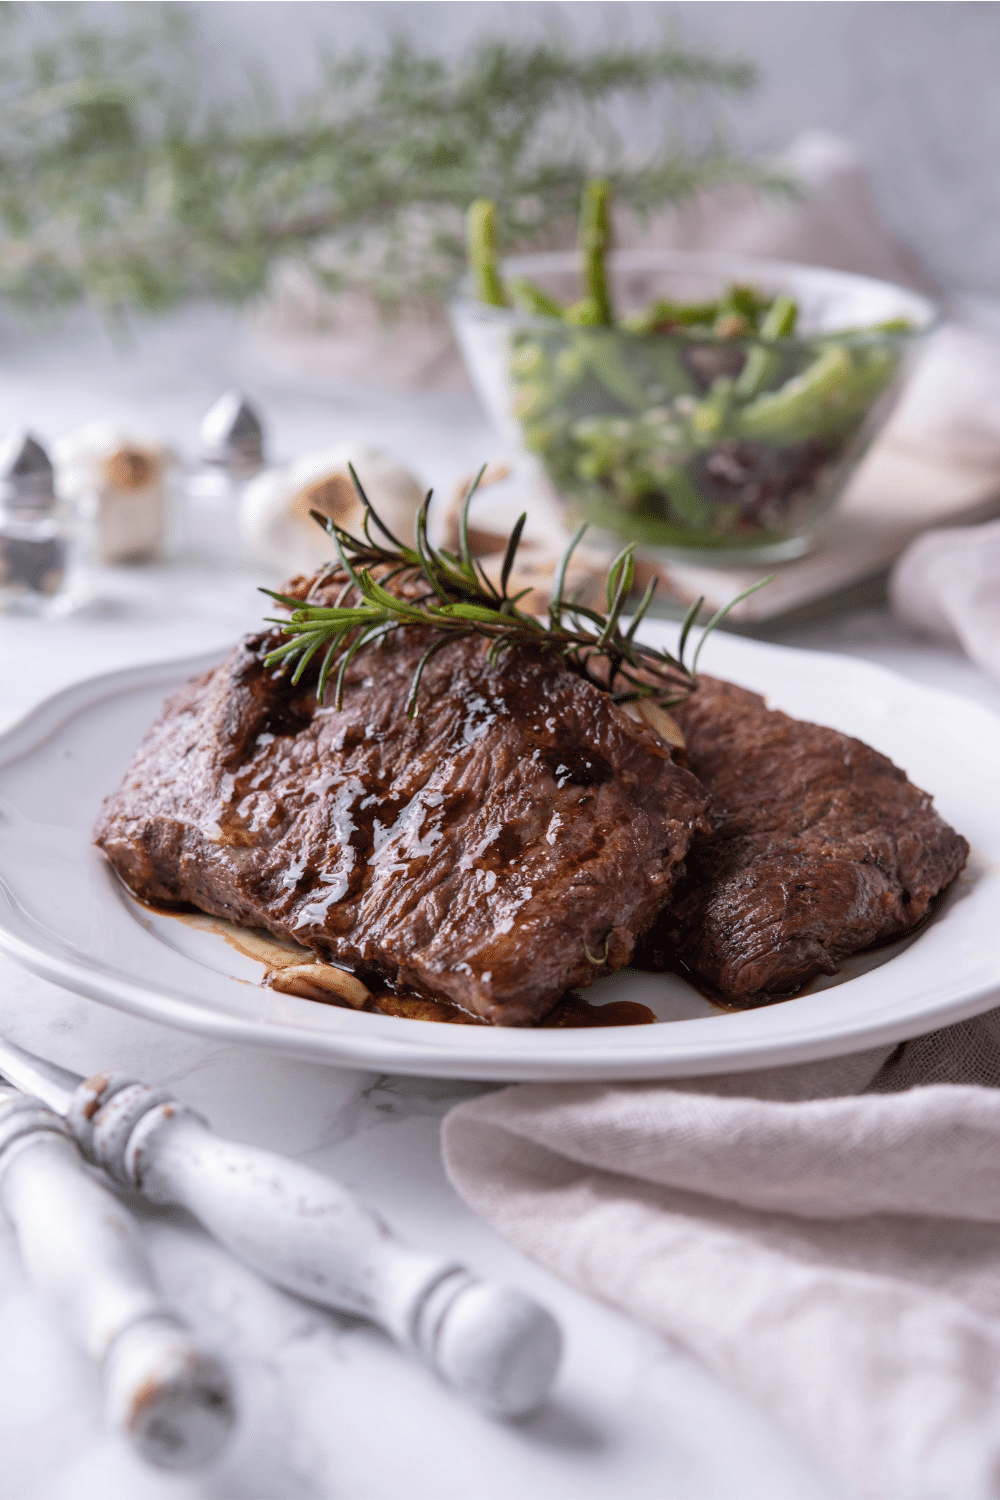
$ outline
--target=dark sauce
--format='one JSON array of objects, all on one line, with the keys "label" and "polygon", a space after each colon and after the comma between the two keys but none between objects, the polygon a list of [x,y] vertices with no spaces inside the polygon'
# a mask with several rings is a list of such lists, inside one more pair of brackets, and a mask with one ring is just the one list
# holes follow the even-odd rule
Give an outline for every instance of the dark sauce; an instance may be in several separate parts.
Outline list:
[{"label": "dark sauce", "polygon": [[[178,919],[203,930],[216,931],[229,945],[255,961],[271,967],[263,982],[267,986],[270,975],[289,963],[305,963],[315,956],[309,949],[280,940],[266,930],[241,926],[208,914],[187,902],[171,906],[142,901],[129,890],[130,897],[150,912]],[[365,1012],[418,1021],[460,1025],[486,1026],[491,1023],[449,1002],[400,991],[370,970],[350,970],[344,965],[335,965],[353,973],[372,990],[372,996],[363,1008]],[[656,1021],[654,1012],[635,1002],[613,1002],[595,1006],[571,992],[562,997],[538,1026],[549,1029],[646,1024]],[[316,1003],[352,1008],[342,1000],[318,987],[293,992]]]},{"label": "dark sauce", "polygon": [[614,1001],[599,1005],[591,1003],[571,991],[562,997],[551,1011],[537,1024],[539,1029],[570,1029],[596,1027],[618,1027],[655,1023],[657,1019],[653,1010],[639,1003],[628,1001]]},{"label": "dark sauce", "polygon": [[[672,974],[681,979],[717,1009],[731,1014],[798,998],[809,992],[815,975],[793,991],[759,995],[742,1004],[733,1004],[683,960],[663,926],[655,927],[638,942],[628,966],[629,970],[654,974]],[[372,970],[358,970],[357,977],[374,991],[364,1008],[365,1012],[440,1024],[485,1026],[491,1023],[450,1002],[400,991]],[[547,1014],[535,1024],[538,1029],[570,1029],[628,1026],[657,1023],[656,1014],[648,1007],[633,1001],[612,1001],[598,1005],[571,991],[561,997]],[[188,903],[168,906],[145,902],[129,891],[131,898],[152,912],[188,921],[198,926],[212,924],[230,945],[259,962],[267,962],[263,949],[268,947],[292,949],[299,945],[285,944],[264,929],[244,928],[219,918],[213,918]],[[949,891],[943,891],[934,899],[924,917],[905,932],[891,934],[850,957],[855,958],[880,951],[917,936],[932,920]],[[318,990],[308,997],[321,1004],[347,1004]],[[310,949],[301,948],[303,963],[313,956]],[[287,953],[282,962],[297,961],[294,953]]]},{"label": "dark sauce", "polygon": [[[536,1029],[573,1029],[595,1027],[626,1026],[655,1023],[656,1017],[651,1009],[637,1002],[621,1001],[596,1005],[570,991],[536,1024]],[[414,1020],[453,1024],[486,1026],[490,1023],[452,1003],[397,993],[384,992],[375,995],[365,1009],[371,1012]]]}]

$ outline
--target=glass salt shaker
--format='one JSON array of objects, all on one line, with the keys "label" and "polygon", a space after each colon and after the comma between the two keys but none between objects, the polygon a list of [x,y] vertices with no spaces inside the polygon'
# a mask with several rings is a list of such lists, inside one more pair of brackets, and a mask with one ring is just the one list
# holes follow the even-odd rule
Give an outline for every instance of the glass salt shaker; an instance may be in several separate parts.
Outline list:
[{"label": "glass salt shaker", "polygon": [[62,612],[70,604],[69,569],[72,534],[55,494],[53,467],[44,448],[30,435],[19,431],[0,446],[0,612],[37,615]]},{"label": "glass salt shaker", "polygon": [[227,392],[208,410],[200,426],[198,465],[189,475],[185,486],[187,529],[187,549],[197,560],[223,570],[242,570],[256,563],[243,541],[238,530],[239,503],[246,485],[264,466],[264,441],[262,424],[250,403],[238,392]]}]

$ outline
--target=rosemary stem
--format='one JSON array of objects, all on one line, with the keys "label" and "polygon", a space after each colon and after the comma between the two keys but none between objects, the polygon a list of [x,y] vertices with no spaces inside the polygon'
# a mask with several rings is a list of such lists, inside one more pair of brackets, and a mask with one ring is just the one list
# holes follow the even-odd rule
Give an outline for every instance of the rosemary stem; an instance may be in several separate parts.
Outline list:
[{"label": "rosemary stem", "polygon": [[[488,664],[496,666],[503,652],[514,646],[555,653],[576,674],[621,702],[650,697],[664,706],[683,700],[697,685],[695,670],[704,635],[689,669],[683,658],[697,606],[686,617],[677,656],[634,639],[637,618],[623,635],[620,616],[634,583],[633,546],[625,546],[609,567],[606,590],[607,614],[563,597],[568,563],[586,528],[571,540],[556,571],[547,624],[517,607],[525,592],[509,593],[526,516],[519,517],[506,546],[498,586],[471,555],[468,542],[468,510],[476,484],[467,493],[460,524],[460,558],[431,545],[428,531],[429,493],[421,507],[415,526],[415,548],[404,547],[380,524],[353,475],[365,509],[361,539],[317,514],[315,518],[331,537],[340,564],[322,571],[305,600],[262,589],[291,612],[289,620],[270,619],[285,636],[265,657],[266,665],[293,665],[292,682],[299,683],[321,649],[326,647],[315,688],[320,702],[332,677],[336,707],[340,708],[349,668],[357,653],[399,629],[415,628],[436,633],[421,655],[410,686],[406,713],[415,714],[425,668],[448,644],[478,636],[486,642]],[[710,620],[706,634],[725,618],[728,606]],[[639,606],[640,619],[653,597],[649,588]],[[385,542],[372,539],[371,519],[385,537]],[[335,604],[321,603],[324,587],[334,594]],[[615,691],[618,679],[629,685],[626,692]]]}]

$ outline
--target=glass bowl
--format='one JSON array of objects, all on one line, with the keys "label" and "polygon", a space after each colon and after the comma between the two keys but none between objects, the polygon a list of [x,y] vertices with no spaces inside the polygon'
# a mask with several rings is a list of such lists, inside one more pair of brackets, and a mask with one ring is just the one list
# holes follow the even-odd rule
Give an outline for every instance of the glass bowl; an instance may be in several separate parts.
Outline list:
[{"label": "glass bowl", "polygon": [[[808,551],[817,524],[834,503],[892,410],[920,342],[939,320],[935,304],[911,290],[843,272],[730,255],[657,251],[619,251],[608,256],[609,284],[618,317],[662,299],[685,303],[712,301],[734,282],[796,299],[800,313],[794,336],[768,341],[682,330],[641,334],[614,327],[577,326],[472,300],[468,282],[450,308],[455,333],[479,396],[500,430],[536,456],[571,522],[586,520],[605,532],[694,562],[780,562]],[[578,254],[567,252],[514,257],[503,262],[504,275],[525,277],[566,303],[580,297]],[[904,319],[910,327],[886,330],[872,327]]]}]

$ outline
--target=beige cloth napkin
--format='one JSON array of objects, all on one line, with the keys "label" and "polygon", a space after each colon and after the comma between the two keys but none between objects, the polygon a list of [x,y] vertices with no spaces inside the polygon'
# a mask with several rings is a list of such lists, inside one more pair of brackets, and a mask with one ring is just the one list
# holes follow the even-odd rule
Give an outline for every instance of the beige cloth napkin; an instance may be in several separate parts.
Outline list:
[{"label": "beige cloth napkin", "polygon": [[799,133],[772,164],[798,184],[800,195],[792,200],[769,197],[738,187],[715,189],[681,205],[660,210],[646,226],[627,222],[621,235],[622,244],[672,249],[721,251],[830,267],[934,292],[934,282],[912,254],[896,240],[880,214],[865,163],[847,139],[815,127]]},{"label": "beige cloth napkin", "polygon": [[[908,623],[931,635],[958,641],[973,660],[1000,680],[1000,521],[985,524],[932,530],[915,539],[896,564],[890,579],[890,598],[894,612]],[[1000,459],[996,469],[1000,487]]]},{"label": "beige cloth napkin", "polygon": [[859,1495],[900,1500],[976,1500],[1000,1495],[1000,1010],[896,1048],[759,1073],[649,1084],[517,1086],[455,1107],[443,1123],[444,1155],[451,1181],[470,1206],[510,1241],[570,1282],[683,1344],[804,1443]]}]

